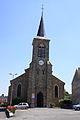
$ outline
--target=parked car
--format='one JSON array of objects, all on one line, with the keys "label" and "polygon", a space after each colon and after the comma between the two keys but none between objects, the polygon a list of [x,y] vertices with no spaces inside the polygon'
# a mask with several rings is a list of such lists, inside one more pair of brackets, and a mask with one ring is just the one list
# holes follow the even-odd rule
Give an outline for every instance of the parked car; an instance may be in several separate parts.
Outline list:
[{"label": "parked car", "polygon": [[73,105],[73,109],[78,110],[80,110],[80,104],[76,104],[78,105]]},{"label": "parked car", "polygon": [[6,109],[7,105],[3,104],[0,104],[0,111],[5,111]]},{"label": "parked car", "polygon": [[14,105],[16,108],[21,109],[25,109],[29,108],[29,104],[24,102],[22,103],[17,104],[19,105]]}]

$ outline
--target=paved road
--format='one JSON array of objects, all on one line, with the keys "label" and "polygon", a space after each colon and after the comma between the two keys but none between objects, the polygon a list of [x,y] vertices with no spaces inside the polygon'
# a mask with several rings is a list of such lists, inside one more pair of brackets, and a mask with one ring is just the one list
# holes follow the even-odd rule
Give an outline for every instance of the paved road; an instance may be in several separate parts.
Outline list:
[{"label": "paved road", "polygon": [[[11,120],[80,120],[80,111],[68,110],[64,109],[60,109],[46,108],[32,108],[34,109],[22,110],[17,110],[14,117],[9,118]],[[4,120],[8,119],[8,118],[7,119],[4,112],[0,112],[0,120]]]}]

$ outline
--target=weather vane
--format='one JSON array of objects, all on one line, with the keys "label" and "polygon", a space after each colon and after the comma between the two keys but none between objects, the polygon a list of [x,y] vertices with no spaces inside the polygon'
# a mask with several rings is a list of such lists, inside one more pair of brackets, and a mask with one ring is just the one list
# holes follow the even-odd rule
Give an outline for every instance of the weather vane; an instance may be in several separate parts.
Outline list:
[{"label": "weather vane", "polygon": [[44,10],[43,3],[42,5],[42,12]]}]

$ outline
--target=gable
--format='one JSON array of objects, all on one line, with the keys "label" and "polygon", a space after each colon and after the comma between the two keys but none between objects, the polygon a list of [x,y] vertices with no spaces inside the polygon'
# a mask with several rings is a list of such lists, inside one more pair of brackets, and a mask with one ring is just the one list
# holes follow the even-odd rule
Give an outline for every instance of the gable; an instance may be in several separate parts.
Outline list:
[{"label": "gable", "polygon": [[65,83],[61,80],[55,76],[53,74],[52,76],[53,82],[57,82],[65,85]]}]

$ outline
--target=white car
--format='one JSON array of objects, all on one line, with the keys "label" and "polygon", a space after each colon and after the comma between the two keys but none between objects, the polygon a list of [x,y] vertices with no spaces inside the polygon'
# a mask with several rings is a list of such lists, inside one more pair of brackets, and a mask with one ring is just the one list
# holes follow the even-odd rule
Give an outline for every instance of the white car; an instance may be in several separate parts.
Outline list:
[{"label": "white car", "polygon": [[17,104],[19,105],[14,105],[16,108],[21,109],[25,109],[29,108],[29,104],[24,102],[22,103]]},{"label": "white car", "polygon": [[80,110],[80,104],[76,104],[78,105],[73,105],[73,109],[78,110]]}]

